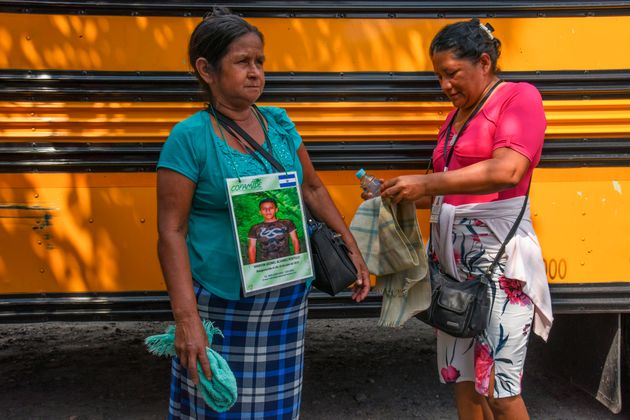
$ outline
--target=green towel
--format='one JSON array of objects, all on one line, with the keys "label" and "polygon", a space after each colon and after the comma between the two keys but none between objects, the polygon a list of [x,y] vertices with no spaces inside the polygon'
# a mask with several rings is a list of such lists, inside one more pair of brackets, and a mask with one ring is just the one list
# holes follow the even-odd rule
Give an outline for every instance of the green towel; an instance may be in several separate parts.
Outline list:
[{"label": "green towel", "polygon": [[[199,362],[197,367],[200,379],[200,385],[199,389],[207,405],[217,412],[223,412],[228,410],[233,406],[237,399],[237,386],[235,377],[228,364],[220,354],[210,348],[214,334],[223,335],[221,331],[213,326],[212,322],[205,320],[203,322],[209,342],[206,348],[206,352],[210,365],[212,373],[212,377],[209,381],[203,373],[202,368]],[[175,356],[175,326],[170,325],[166,330],[164,334],[151,336],[145,339],[145,343],[150,353],[160,356]]]},{"label": "green towel", "polygon": [[350,230],[353,235],[371,273],[377,276],[374,290],[384,294],[378,326],[400,327],[409,319],[430,306],[431,290],[428,274],[427,256],[423,249],[423,243],[417,220],[415,205],[409,202],[394,204],[390,200],[377,197],[363,202],[357,210],[350,224]]}]

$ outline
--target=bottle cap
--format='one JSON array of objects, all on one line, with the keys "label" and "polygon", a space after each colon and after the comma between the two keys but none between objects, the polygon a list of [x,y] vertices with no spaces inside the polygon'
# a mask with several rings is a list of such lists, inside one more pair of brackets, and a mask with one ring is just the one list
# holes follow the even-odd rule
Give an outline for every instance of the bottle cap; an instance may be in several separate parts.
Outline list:
[{"label": "bottle cap", "polygon": [[362,168],[360,169],[356,172],[356,177],[360,179],[361,178],[366,174],[366,171]]}]

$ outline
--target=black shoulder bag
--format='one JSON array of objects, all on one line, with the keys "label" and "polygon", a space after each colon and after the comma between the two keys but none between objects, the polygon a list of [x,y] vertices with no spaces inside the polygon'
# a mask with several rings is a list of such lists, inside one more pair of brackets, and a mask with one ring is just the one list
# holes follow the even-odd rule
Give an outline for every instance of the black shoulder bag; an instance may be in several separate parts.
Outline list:
[{"label": "black shoulder bag", "polygon": [[[348,287],[357,280],[357,270],[349,255],[349,251],[339,234],[330,229],[325,223],[317,220],[305,205],[305,214],[307,221],[309,237],[315,275],[313,286],[333,296]],[[278,172],[286,172],[283,166],[266,150],[235,122],[223,114],[215,110],[215,114],[219,124],[223,125],[233,136],[237,134],[246,141],[252,150],[252,155],[257,158],[256,152],[263,156]],[[265,118],[254,105],[254,110],[261,121]],[[271,143],[267,137],[267,142]]]},{"label": "black shoulder bag", "polygon": [[416,316],[421,320],[450,335],[464,338],[475,337],[485,330],[488,324],[491,306],[490,298],[487,291],[491,281],[493,271],[503,255],[507,244],[514,235],[523,216],[529,196],[526,196],[521,210],[516,221],[505,239],[492,264],[480,275],[473,279],[461,281],[440,270],[439,264],[434,261],[429,261],[429,271],[432,293],[431,302],[429,308]]},{"label": "black shoulder bag", "polygon": [[[504,241],[494,260],[484,273],[475,278],[461,282],[457,279],[440,270],[439,264],[433,261],[429,261],[429,270],[432,292],[431,304],[427,310],[417,315],[419,319],[452,336],[466,338],[476,336],[485,330],[488,324],[491,303],[487,290],[492,280],[492,273],[504,253],[506,245],[514,235],[523,216],[528,200],[529,186],[522,208],[514,224]],[[447,128],[444,145],[445,167],[447,167],[452,157],[456,143],[470,121],[483,105],[492,92],[501,81],[499,80],[486,94],[467,119],[451,142],[451,149],[447,155],[446,150],[449,136],[456,114],[451,120]]]}]

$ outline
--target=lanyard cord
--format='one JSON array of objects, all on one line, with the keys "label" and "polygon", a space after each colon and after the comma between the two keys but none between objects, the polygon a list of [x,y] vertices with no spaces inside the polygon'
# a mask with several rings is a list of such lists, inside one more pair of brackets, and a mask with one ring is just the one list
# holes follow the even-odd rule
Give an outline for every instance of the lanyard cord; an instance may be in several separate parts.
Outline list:
[{"label": "lanyard cord", "polygon": [[[227,145],[227,140],[224,135],[223,129],[233,136],[236,140],[247,153],[253,157],[267,170],[268,168],[263,159],[258,155],[257,151],[254,147],[244,136],[248,136],[251,140],[251,136],[234,121],[210,105],[209,107],[213,114],[218,125],[224,140]],[[265,141],[268,146],[269,152],[273,155],[272,145],[268,135],[268,131],[261,119],[265,117],[259,114],[261,113],[254,104],[252,112],[258,121],[264,133]]]},{"label": "lanyard cord", "polygon": [[467,126],[472,119],[478,112],[485,103],[491,94],[502,81],[500,78],[482,98],[468,117],[457,133],[451,138],[450,143],[451,149],[449,150],[447,155],[448,138],[450,134],[456,117],[460,109],[457,109],[448,125],[444,142],[444,152],[445,160],[444,171],[448,170],[448,165],[451,159],[457,142]]},{"label": "lanyard cord", "polygon": [[[209,109],[210,113],[214,116],[215,120],[217,123],[221,137],[226,145],[227,147],[227,140],[222,128],[222,126],[220,123],[214,108],[212,105],[209,105]],[[240,183],[241,181],[240,175],[239,173],[236,165],[231,153],[228,153],[228,157],[232,166],[232,168],[238,179]]]}]

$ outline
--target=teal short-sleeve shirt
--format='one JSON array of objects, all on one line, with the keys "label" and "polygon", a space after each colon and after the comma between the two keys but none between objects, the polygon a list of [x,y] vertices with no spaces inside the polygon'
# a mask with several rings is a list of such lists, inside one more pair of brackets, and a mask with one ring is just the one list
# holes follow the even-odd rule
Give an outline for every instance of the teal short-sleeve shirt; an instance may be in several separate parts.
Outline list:
[{"label": "teal short-sleeve shirt", "polygon": [[[229,214],[225,179],[277,172],[264,158],[258,159],[251,155],[242,153],[229,147],[220,136],[214,133],[208,112],[204,109],[175,125],[162,149],[157,167],[175,171],[187,177],[196,184],[189,217],[187,244],[193,278],[209,291],[225,299],[236,300],[241,298],[241,284],[236,243]],[[268,124],[269,140],[274,157],[289,171],[296,171],[301,185],[303,177],[302,168],[296,151],[303,141],[283,108],[259,107]],[[264,148],[269,150],[269,145],[265,143]]]}]

